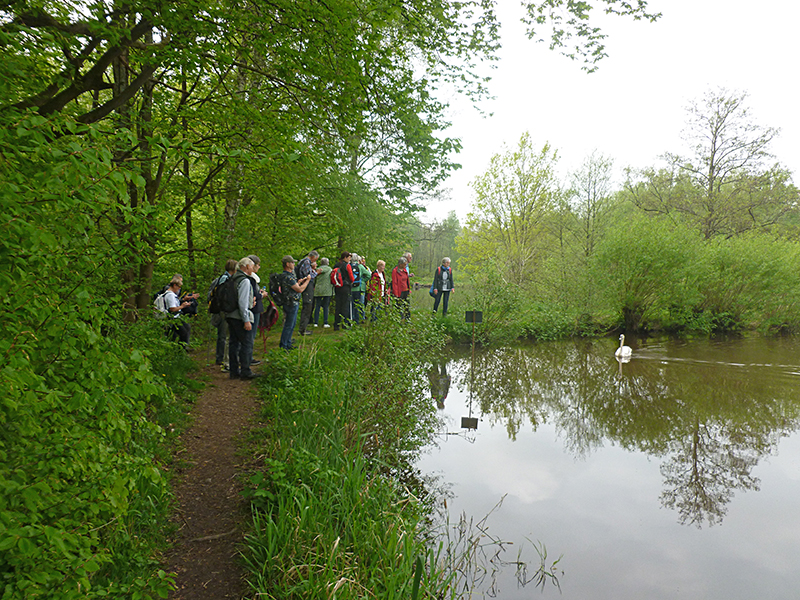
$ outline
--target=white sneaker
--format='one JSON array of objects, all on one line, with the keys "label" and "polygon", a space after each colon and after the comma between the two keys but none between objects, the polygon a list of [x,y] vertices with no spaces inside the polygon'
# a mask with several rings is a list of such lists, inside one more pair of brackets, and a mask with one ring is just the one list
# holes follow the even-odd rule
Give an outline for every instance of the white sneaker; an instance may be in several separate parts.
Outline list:
[{"label": "white sneaker", "polygon": [[324,328],[330,328],[330,325],[328,324],[324,324]]},{"label": "white sneaker", "polygon": [[316,327],[314,328],[318,327],[318,324],[314,323],[316,324],[313,324],[313,327]]}]

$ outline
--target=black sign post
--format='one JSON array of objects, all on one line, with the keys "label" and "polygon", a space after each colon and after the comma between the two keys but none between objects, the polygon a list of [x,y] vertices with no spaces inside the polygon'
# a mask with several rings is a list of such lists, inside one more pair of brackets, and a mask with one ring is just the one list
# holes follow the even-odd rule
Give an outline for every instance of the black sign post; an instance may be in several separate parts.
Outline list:
[{"label": "black sign post", "polygon": [[474,387],[474,373],[475,351],[475,324],[482,323],[482,311],[465,311],[465,323],[472,323],[472,350],[471,375],[469,409],[469,416],[461,418],[461,428],[476,430],[478,425],[478,419],[472,416],[472,395]]}]

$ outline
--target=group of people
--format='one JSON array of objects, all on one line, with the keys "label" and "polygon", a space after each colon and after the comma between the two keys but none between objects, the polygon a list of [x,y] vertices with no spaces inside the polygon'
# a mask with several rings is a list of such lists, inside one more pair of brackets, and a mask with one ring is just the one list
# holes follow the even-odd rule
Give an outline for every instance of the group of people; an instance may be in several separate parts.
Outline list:
[{"label": "group of people", "polygon": [[[377,319],[379,311],[394,303],[404,320],[410,317],[409,298],[413,274],[410,269],[412,255],[408,251],[387,274],[385,261],[378,260],[374,271],[370,270],[364,257],[343,251],[334,266],[317,252],[313,250],[298,262],[290,255],[282,257],[282,270],[279,276],[284,320],[279,347],[288,351],[295,348],[293,337],[296,325],[300,335],[311,335],[310,325],[318,328],[322,309],[322,326],[327,328],[331,301],[335,303],[334,331],[367,321],[368,308],[371,320]],[[277,316],[266,288],[262,287],[258,273],[262,263],[257,255],[249,255],[238,261],[231,259],[226,262],[225,271],[213,281],[207,295],[210,302],[214,290],[231,279],[236,298],[236,310],[212,314],[212,324],[217,328],[216,363],[234,379],[251,379],[260,376],[251,369],[261,362],[253,359],[254,344],[260,321],[265,312],[271,325]],[[449,295],[455,288],[449,258],[445,258],[436,270],[431,288],[436,313],[441,303],[443,314],[447,314]],[[199,294],[179,296],[183,277],[175,274],[164,296],[164,311],[175,317],[197,300]],[[189,324],[177,318],[171,329],[173,336],[185,344],[189,342]]]},{"label": "group of people", "polygon": [[260,320],[266,309],[265,299],[268,295],[266,289],[260,286],[260,279],[258,275],[261,264],[259,257],[255,255],[250,255],[239,260],[229,259],[226,263],[224,272],[212,282],[207,296],[210,301],[214,291],[231,279],[230,285],[235,292],[236,306],[234,310],[212,314],[212,322],[217,328],[216,355],[216,364],[221,366],[223,371],[228,371],[231,379],[251,379],[261,376],[250,368],[261,362],[253,359],[253,349]]},{"label": "group of people", "polygon": [[[312,251],[294,267],[294,262],[284,264],[285,289],[294,290],[294,285],[298,284],[299,299],[289,294],[288,302],[284,293],[284,309],[285,317],[280,346],[286,350],[294,347],[291,340],[296,322],[297,305],[302,301],[298,330],[300,335],[312,335],[311,326],[316,327],[320,326],[320,310],[322,314],[322,326],[329,329],[330,302],[334,303],[334,318],[333,327],[335,331],[363,322],[367,319],[367,307],[371,306],[372,319],[376,318],[377,311],[388,305],[392,296],[406,302],[410,288],[409,281],[413,275],[408,268],[412,258],[411,252],[405,253],[391,273],[386,273],[386,263],[382,260],[377,261],[375,271],[370,270],[364,257],[354,253],[342,252],[337,262],[332,267],[328,258],[320,257],[318,251]],[[285,262],[292,257],[283,257]]]},{"label": "group of people", "polygon": [[[310,284],[303,296],[303,315],[300,322],[299,331],[301,335],[312,335],[308,325],[319,326],[321,309],[323,327],[329,327],[329,312],[332,298],[335,304],[333,330],[364,322],[367,318],[367,310],[369,306],[371,319],[376,320],[378,311],[387,306],[393,301],[405,319],[410,318],[409,299],[413,274],[410,269],[412,255],[409,251],[399,258],[396,266],[387,274],[385,261],[378,259],[374,272],[367,266],[365,257],[349,252],[342,252],[338,260],[332,268],[329,259],[320,257],[315,250],[300,262],[300,276],[311,276]],[[447,314],[450,293],[455,290],[450,257],[445,257],[435,272],[430,294],[434,297],[433,313],[437,312],[441,303],[443,316]],[[334,285],[336,279],[341,285]]]}]

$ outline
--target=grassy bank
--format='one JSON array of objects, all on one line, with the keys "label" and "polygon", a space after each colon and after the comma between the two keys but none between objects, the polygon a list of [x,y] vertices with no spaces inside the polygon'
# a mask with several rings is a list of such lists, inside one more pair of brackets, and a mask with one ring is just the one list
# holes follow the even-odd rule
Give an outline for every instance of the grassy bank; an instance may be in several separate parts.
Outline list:
[{"label": "grassy bank", "polygon": [[408,598],[440,597],[449,584],[423,537],[428,511],[423,494],[408,469],[422,446],[430,441],[436,425],[435,407],[424,390],[426,359],[444,341],[441,333],[422,317],[406,325],[387,317],[378,323],[356,327],[343,335],[315,337],[297,352],[271,351],[260,369],[266,375],[259,383],[266,426],[252,436],[252,451],[260,457],[258,469],[250,475],[250,496],[254,521],[244,553],[253,592],[263,598]]}]

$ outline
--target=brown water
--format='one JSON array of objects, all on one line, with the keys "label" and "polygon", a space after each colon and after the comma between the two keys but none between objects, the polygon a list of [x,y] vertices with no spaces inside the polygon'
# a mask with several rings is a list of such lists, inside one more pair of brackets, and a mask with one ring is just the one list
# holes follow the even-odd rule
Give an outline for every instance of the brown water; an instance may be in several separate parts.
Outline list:
[{"label": "brown water", "polygon": [[[475,522],[488,514],[484,539],[488,548],[476,569],[484,575],[474,589],[504,599],[536,597],[584,600],[703,599],[794,599],[800,597],[800,435],[800,339],[750,337],[742,339],[686,341],[625,339],[634,351],[629,363],[619,363],[613,355],[617,340],[546,343],[478,352],[471,372],[469,351],[443,360],[431,375],[433,396],[447,392],[441,411],[445,424],[439,444],[417,464],[423,473],[439,475],[439,484],[447,487],[447,511],[453,524],[462,513]],[[540,563],[534,544],[546,547],[549,563],[563,555],[556,568],[560,587],[519,584],[518,563],[527,563],[529,577]],[[490,537],[512,543],[492,561]],[[476,431],[461,429],[462,416],[480,419]]]}]

